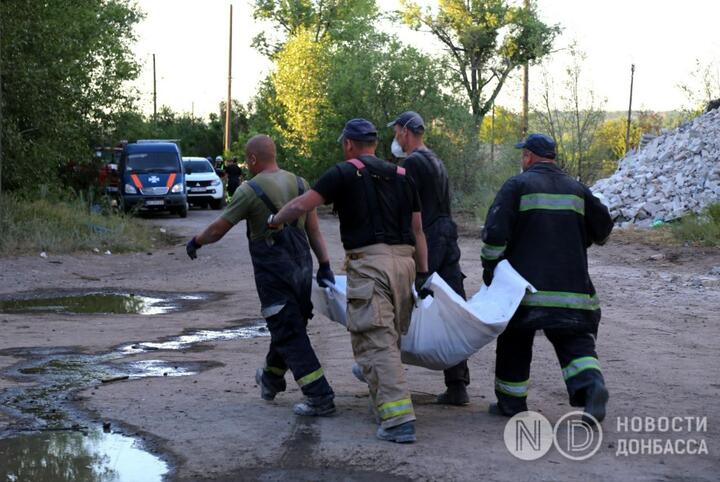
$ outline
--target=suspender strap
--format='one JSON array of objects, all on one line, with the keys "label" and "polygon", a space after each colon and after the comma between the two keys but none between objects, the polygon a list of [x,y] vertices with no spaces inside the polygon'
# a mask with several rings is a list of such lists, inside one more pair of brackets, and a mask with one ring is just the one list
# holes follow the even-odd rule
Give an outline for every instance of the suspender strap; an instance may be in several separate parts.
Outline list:
[{"label": "suspender strap", "polygon": [[374,233],[375,243],[384,243],[385,239],[385,233],[378,201],[378,194],[370,173],[363,162],[358,159],[352,159],[347,161],[358,169],[358,174],[362,179],[368,205],[369,213]]},{"label": "suspender strap", "polygon": [[[298,191],[298,196],[304,194],[305,190],[303,180],[301,177],[297,176],[296,175],[296,179]],[[300,218],[298,218],[292,222],[291,225],[295,227],[298,225]]]},{"label": "suspender strap", "polygon": [[[374,233],[376,243],[381,243],[385,242],[385,232],[382,220],[382,215],[379,206],[377,189],[375,184],[369,171],[361,160],[357,159],[351,159],[347,161],[357,169],[357,173],[362,179],[367,200],[370,218]],[[399,221],[402,231],[402,236],[404,241],[409,243],[411,239],[410,228],[410,223],[409,219],[412,214],[405,192],[403,183],[406,172],[405,168],[397,166],[395,174],[395,187],[397,192],[400,197],[402,218]]]},{"label": "suspender strap", "polygon": [[249,180],[248,183],[255,193],[258,198],[262,201],[271,212],[273,214],[277,214],[278,210],[267,195],[259,185],[253,180]]}]

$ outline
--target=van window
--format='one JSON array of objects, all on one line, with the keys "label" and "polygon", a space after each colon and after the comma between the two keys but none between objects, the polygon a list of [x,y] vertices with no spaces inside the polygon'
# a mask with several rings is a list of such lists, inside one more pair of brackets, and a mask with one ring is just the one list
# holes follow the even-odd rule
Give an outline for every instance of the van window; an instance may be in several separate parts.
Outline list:
[{"label": "van window", "polygon": [[141,171],[164,172],[175,172],[179,170],[178,157],[176,153],[170,152],[151,152],[147,153],[132,153],[127,155],[126,171]]}]

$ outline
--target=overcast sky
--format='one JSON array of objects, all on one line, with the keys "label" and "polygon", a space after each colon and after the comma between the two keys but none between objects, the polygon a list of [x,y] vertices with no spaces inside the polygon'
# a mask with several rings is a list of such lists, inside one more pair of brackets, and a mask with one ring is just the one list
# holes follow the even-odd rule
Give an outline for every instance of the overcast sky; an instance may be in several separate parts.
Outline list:
[{"label": "overcast sky", "polygon": [[[555,47],[564,48],[574,39],[587,55],[585,85],[592,88],[600,98],[607,98],[607,110],[627,110],[630,63],[636,63],[634,109],[673,110],[685,105],[685,97],[676,85],[686,82],[695,65],[695,59],[720,66],[720,0],[538,0],[540,14],[545,21],[560,24],[564,30]],[[246,103],[253,96],[259,82],[273,66],[250,46],[252,38],[266,26],[253,22],[251,0],[139,0],[138,4],[147,16],[137,29],[138,41],[134,49],[144,68],[137,85],[142,95],[142,107],[149,113],[152,109],[152,54],[156,53],[158,105],[169,105],[173,110],[204,116],[217,110],[218,103],[227,96],[228,15],[230,2],[234,9],[233,38],[233,97]],[[393,31],[430,52],[439,50],[430,37],[397,26]],[[518,110],[521,95],[519,81],[515,80],[508,84],[499,103]],[[559,76],[566,59],[564,54],[558,54],[546,64],[548,70]],[[389,11],[397,7],[397,0],[381,0],[377,3]],[[532,67],[531,82],[538,79],[540,67]]]}]

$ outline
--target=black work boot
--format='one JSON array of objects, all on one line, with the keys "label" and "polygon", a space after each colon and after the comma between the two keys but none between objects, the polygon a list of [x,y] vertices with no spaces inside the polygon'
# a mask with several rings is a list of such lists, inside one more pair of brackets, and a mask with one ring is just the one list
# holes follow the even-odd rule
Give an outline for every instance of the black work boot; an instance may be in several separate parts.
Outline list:
[{"label": "black work boot", "polygon": [[590,426],[595,426],[595,420],[598,424],[603,421],[606,415],[606,407],[609,397],[609,393],[603,383],[597,383],[587,388],[585,399],[585,414],[590,415],[590,416],[583,415],[582,420]]},{"label": "black work boot", "polygon": [[381,426],[377,429],[376,436],[381,440],[399,443],[412,443],[416,441],[415,428],[414,421],[410,421],[400,425],[385,429]]},{"label": "black work boot", "polygon": [[328,416],[334,413],[336,410],[334,403],[334,394],[332,394],[320,397],[307,397],[305,401],[294,405],[293,411],[296,415],[303,416]]},{"label": "black work boot", "polygon": [[500,401],[491,404],[488,409],[488,413],[493,415],[497,415],[506,417],[510,418],[517,414],[522,412],[527,411],[527,407],[520,407],[512,408]]},{"label": "black work boot", "polygon": [[446,391],[437,397],[437,403],[446,405],[463,406],[469,404],[469,398],[466,387],[464,383],[453,383],[448,386]]},{"label": "black work boot", "polygon": [[272,401],[278,393],[286,390],[286,382],[284,378],[280,378],[273,384],[265,375],[265,371],[262,367],[257,369],[255,379],[261,391],[261,399],[268,401]]}]

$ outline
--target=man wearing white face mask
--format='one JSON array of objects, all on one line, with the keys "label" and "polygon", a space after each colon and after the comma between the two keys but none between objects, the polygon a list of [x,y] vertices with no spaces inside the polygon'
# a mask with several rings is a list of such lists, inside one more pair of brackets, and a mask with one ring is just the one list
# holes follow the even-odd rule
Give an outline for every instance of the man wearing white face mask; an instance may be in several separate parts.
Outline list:
[{"label": "man wearing white face mask", "polygon": [[[401,163],[417,187],[421,202],[423,228],[425,232],[428,246],[428,273],[437,272],[448,284],[451,288],[464,298],[466,297],[463,282],[465,277],[460,268],[460,252],[457,242],[457,227],[451,217],[449,184],[447,171],[441,159],[423,143],[425,128],[423,118],[416,112],[408,111],[399,115],[388,127],[394,127],[395,135],[391,149],[394,156],[402,159]],[[464,405],[470,403],[466,388],[470,381],[467,361],[464,361],[444,371],[446,392],[438,396],[437,402],[441,404]]]}]

